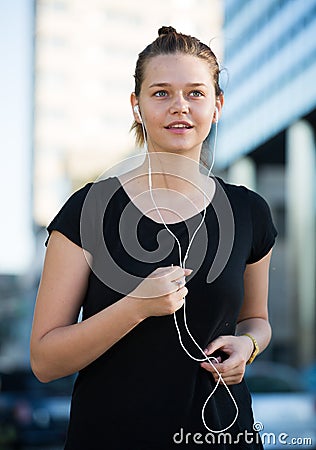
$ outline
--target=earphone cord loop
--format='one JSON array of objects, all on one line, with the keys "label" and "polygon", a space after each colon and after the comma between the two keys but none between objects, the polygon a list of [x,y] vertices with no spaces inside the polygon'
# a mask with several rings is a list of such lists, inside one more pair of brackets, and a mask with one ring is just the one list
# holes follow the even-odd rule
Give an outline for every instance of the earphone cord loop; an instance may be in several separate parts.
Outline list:
[{"label": "earphone cord loop", "polygon": [[214,144],[213,147],[212,158],[210,168],[207,176],[210,177],[211,173],[212,170],[215,162],[215,156],[217,144],[218,126],[218,122],[216,119],[215,126]]},{"label": "earphone cord loop", "polygon": [[[207,361],[218,375],[218,379],[213,389],[205,401],[201,411],[203,424],[209,432],[216,433],[224,432],[231,428],[237,420],[239,413],[239,409],[235,399],[224,380],[221,374],[211,360],[219,361],[214,357],[207,355],[194,338],[189,329],[186,316],[186,297],[184,297],[183,312],[185,329],[194,344],[203,355],[203,358],[196,358],[189,352],[183,343],[181,332],[177,320],[176,312],[173,313],[174,321],[177,332],[180,345],[187,355],[193,360],[199,362]],[[212,430],[207,424],[205,418],[205,410],[209,401],[215,393],[220,383],[222,383],[229,395],[234,405],[236,412],[234,419],[227,427],[219,430]],[[152,172],[150,154],[148,150],[148,144],[144,124],[142,120],[141,124],[142,126],[146,154],[148,159],[148,181],[150,197],[159,216],[159,217],[165,228],[175,240],[178,246],[179,252],[179,265],[184,269],[192,243],[197,233],[205,221],[206,211],[206,196],[204,191],[203,193],[204,205],[202,219],[194,232],[190,240],[184,257],[182,262],[182,249],[178,238],[170,229],[165,222],[155,201],[152,190]],[[214,143],[211,166],[208,172],[208,177],[209,177],[215,161],[215,155],[217,140],[217,120],[215,123],[215,130]]]}]

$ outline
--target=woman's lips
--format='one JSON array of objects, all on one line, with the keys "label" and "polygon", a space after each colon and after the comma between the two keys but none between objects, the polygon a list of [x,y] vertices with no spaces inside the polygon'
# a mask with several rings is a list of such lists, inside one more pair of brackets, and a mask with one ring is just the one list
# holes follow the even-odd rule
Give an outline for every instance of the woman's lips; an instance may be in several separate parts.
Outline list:
[{"label": "woman's lips", "polygon": [[183,121],[174,121],[167,125],[165,128],[170,131],[177,134],[182,134],[186,132],[188,130],[192,129],[193,127],[189,122]]}]

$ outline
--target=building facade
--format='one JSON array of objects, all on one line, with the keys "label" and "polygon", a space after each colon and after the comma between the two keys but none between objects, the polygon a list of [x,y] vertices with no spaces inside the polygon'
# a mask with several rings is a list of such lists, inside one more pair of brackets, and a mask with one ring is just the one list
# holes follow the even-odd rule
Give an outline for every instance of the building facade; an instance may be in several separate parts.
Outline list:
[{"label": "building facade", "polygon": [[217,169],[226,173],[228,178],[237,183],[246,183],[264,196],[270,204],[279,233],[277,244],[272,260],[270,310],[274,331],[272,345],[268,353],[272,357],[297,364],[308,364],[316,358],[315,349],[315,275],[316,271],[315,258],[316,175],[315,138],[316,108],[316,0],[266,0],[262,2],[258,0],[225,0],[224,44],[225,52],[224,68],[226,101],[220,130]]}]

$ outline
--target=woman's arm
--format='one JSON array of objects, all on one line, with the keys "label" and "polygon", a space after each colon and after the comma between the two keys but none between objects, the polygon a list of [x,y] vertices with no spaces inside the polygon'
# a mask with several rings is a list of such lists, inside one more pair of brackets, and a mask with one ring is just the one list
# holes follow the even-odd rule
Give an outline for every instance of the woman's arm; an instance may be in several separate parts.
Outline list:
[{"label": "woman's arm", "polygon": [[[179,267],[156,269],[152,278],[148,277],[132,293],[84,321],[77,323],[78,316],[87,287],[90,272],[90,268],[83,250],[59,232],[53,231],[49,241],[43,271],[36,302],[31,338],[31,363],[34,373],[41,381],[45,382],[74,373],[83,368],[96,359],[147,317],[151,315],[161,315],[170,314],[181,307],[187,291],[186,286],[179,289],[173,281],[182,278],[186,273]],[[148,291],[153,292],[152,298],[146,298]],[[160,289],[165,286],[164,292]]]},{"label": "woman's arm", "polygon": [[60,233],[53,231],[49,240],[43,271],[36,302],[31,338],[31,362],[34,373],[41,381],[46,382],[75,372],[84,367],[94,360],[116,341],[133,328],[141,321],[140,317],[137,313],[125,299],[81,323],[77,323],[78,316],[87,287],[90,272],[90,268],[83,250]]},{"label": "woman's arm", "polygon": [[[272,249],[266,256],[256,263],[247,265],[244,275],[244,300],[242,308],[239,315],[236,333],[237,336],[241,336],[247,333],[252,335],[257,341],[259,349],[259,353],[263,351],[269,344],[271,337],[271,329],[269,321],[268,308],[269,271]],[[249,337],[245,336],[243,337],[249,340]],[[251,341],[251,347],[253,350],[253,345]]]},{"label": "woman's arm", "polygon": [[[238,383],[243,379],[246,364],[252,354],[254,347],[252,340],[248,336],[244,336],[245,333],[251,334],[256,340],[258,344],[260,353],[264,350],[270,342],[271,336],[271,329],[268,317],[268,299],[269,269],[272,249],[266,256],[259,261],[255,263],[247,265],[244,275],[244,301],[239,315],[236,333],[236,336],[221,336],[209,344],[207,348],[207,354],[212,354],[217,350],[221,350],[229,356],[226,360],[216,365],[223,378],[227,384],[233,384]],[[201,366],[212,373],[217,381],[218,375],[208,363],[202,363]]]}]

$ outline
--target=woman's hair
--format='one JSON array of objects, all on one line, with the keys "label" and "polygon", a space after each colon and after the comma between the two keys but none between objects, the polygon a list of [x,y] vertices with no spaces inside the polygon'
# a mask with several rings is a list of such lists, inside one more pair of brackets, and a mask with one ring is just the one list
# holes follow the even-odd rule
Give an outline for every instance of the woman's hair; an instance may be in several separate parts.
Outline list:
[{"label": "woman's hair", "polygon": [[[172,27],[163,26],[158,31],[158,37],[141,52],[138,56],[134,75],[135,81],[135,86],[134,91],[137,98],[139,96],[144,77],[146,66],[150,59],[156,56],[161,55],[180,53],[197,57],[205,61],[209,64],[210,69],[214,82],[216,97],[223,93],[219,85],[219,77],[220,71],[216,56],[210,48],[195,37],[179,33]],[[137,122],[135,120],[130,130],[135,130],[136,140],[136,144],[141,147],[144,143],[144,140],[142,126]]]}]

